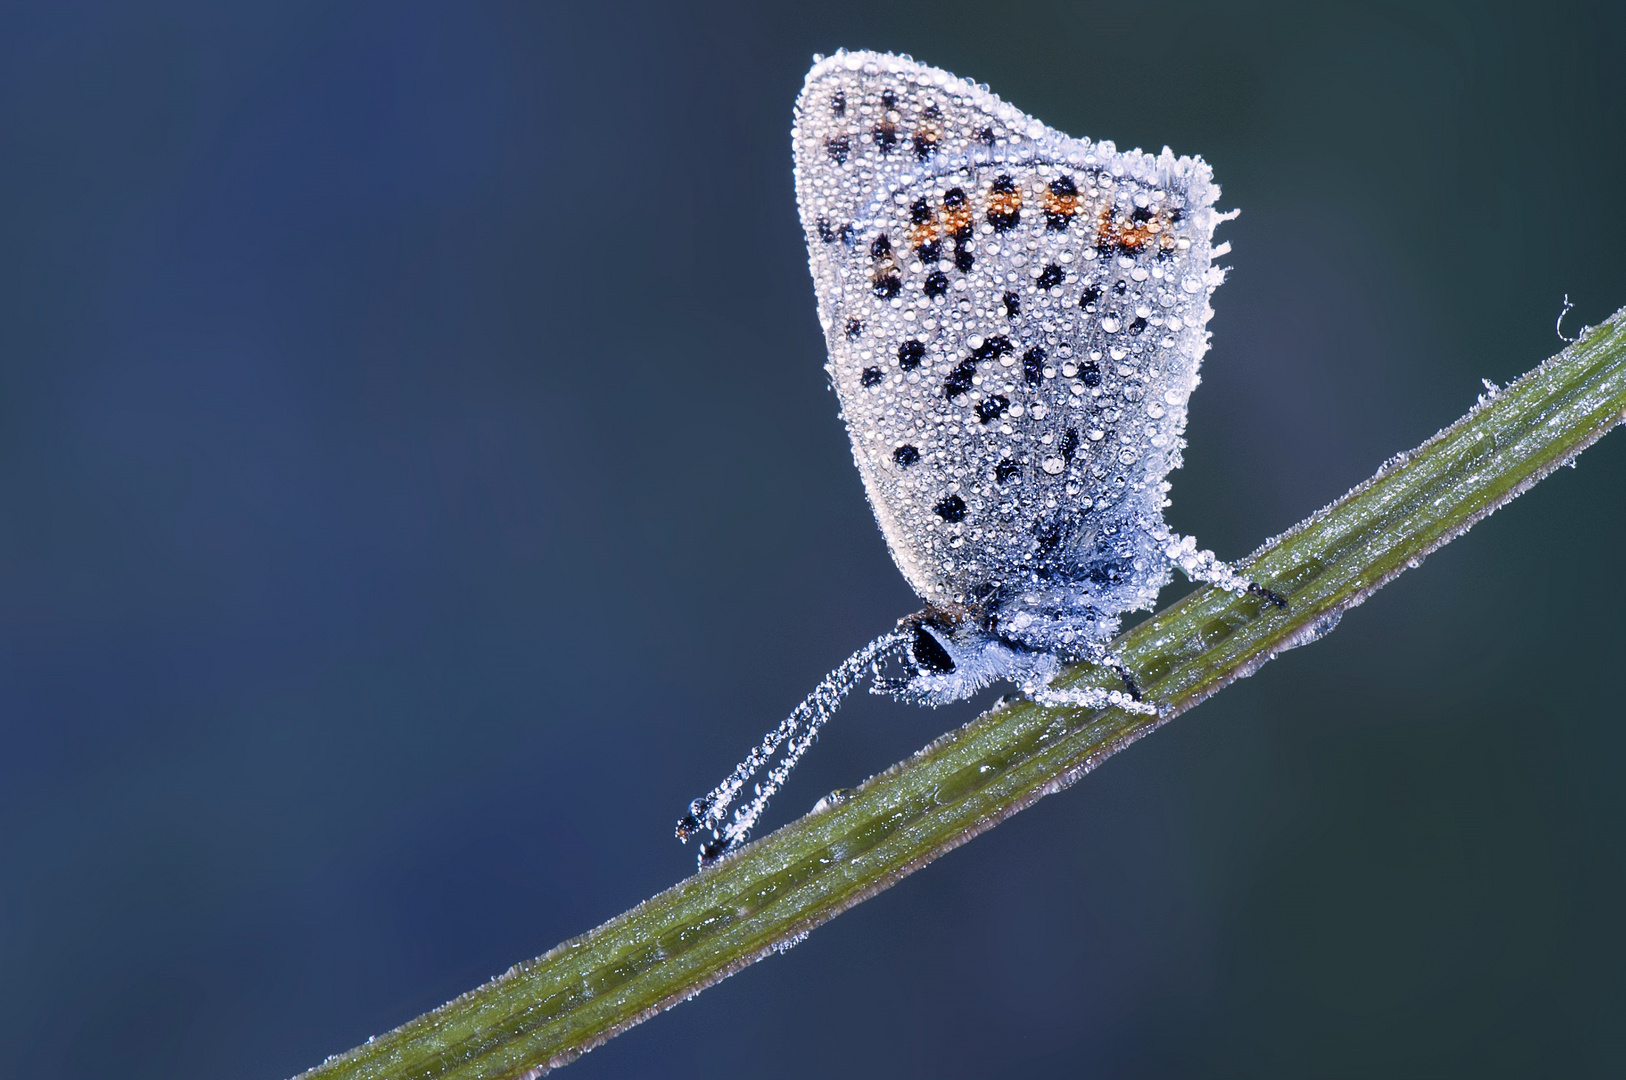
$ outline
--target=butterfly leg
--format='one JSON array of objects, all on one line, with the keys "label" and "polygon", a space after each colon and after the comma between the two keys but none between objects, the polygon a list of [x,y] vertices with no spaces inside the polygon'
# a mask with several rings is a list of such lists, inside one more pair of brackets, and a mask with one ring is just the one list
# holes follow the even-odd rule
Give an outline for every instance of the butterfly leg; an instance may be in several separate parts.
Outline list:
[{"label": "butterfly leg", "polygon": [[1062,687],[1045,686],[1024,686],[1024,692],[1037,703],[1049,707],[1073,706],[1094,709],[1117,707],[1125,711],[1144,715],[1157,716],[1158,711],[1155,705],[1138,700],[1125,691],[1113,690],[1108,691],[1098,687]]},{"label": "butterfly leg", "polygon": [[[855,653],[822,680],[810,695],[753,749],[728,777],[704,797],[694,799],[676,827],[676,837],[683,842],[709,829],[712,837],[700,845],[699,862],[702,867],[744,844],[753,827],[801,757],[806,753],[820,730],[846,696],[867,676],[877,676],[887,657],[905,646],[908,636],[896,630],[873,641]],[[746,785],[782,748],[784,753],[764,781],[754,785],[752,801],[734,811],[733,819],[725,823],[729,809]]]},{"label": "butterfly leg", "polygon": [[1143,715],[1158,715],[1156,705],[1141,700],[1141,694],[1132,672],[1122,660],[1103,645],[1094,643],[1086,654],[1087,661],[1108,667],[1115,671],[1124,682],[1124,690],[1107,690],[1097,687],[1057,687],[1049,685],[1059,671],[1054,669],[1022,687],[1023,691],[1037,703],[1048,706],[1076,706],[1095,709],[1115,707]]},{"label": "butterfly leg", "polygon": [[1166,539],[1164,555],[1191,580],[1208,583],[1225,590],[1238,593],[1249,593],[1263,597],[1279,609],[1286,610],[1290,606],[1285,598],[1265,587],[1237,573],[1233,567],[1217,558],[1211,550],[1197,550],[1195,538],[1170,532]]}]

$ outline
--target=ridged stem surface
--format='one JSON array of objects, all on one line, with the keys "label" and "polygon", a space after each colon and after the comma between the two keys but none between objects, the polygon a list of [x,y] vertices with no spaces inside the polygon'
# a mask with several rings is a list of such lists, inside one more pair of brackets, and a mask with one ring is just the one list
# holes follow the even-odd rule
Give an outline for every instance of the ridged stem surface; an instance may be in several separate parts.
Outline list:
[{"label": "ridged stem surface", "polygon": [[[1285,612],[1258,598],[1202,588],[1126,633],[1116,646],[1163,715],[1042,708],[1026,700],[1002,704],[868,781],[842,802],[799,819],[610,921],[398,1028],[300,1075],[302,1080],[463,1080],[539,1076],[773,952],[1036,801],[1077,781],[1101,761],[1282,652],[1320,637],[1351,607],[1572,458],[1626,417],[1626,308],[1505,389],[1486,394],[1467,415],[1417,448],[1386,463],[1375,476],[1242,561],[1239,568],[1291,601]],[[1078,680],[1100,679],[1101,672],[1080,670]]]}]

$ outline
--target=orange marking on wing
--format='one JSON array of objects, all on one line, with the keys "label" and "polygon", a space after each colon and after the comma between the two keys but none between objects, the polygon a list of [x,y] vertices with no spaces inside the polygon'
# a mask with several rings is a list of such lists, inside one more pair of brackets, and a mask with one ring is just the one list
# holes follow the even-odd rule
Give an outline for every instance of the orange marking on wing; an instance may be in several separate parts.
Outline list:
[{"label": "orange marking on wing", "polygon": [[1097,213],[1097,246],[1114,246],[1125,252],[1140,252],[1152,244],[1164,250],[1171,250],[1177,242],[1170,227],[1173,220],[1172,211],[1163,208],[1150,216],[1137,219],[1133,212],[1127,217],[1113,215],[1109,207],[1103,204]]},{"label": "orange marking on wing", "polygon": [[939,132],[934,125],[927,122],[919,128],[913,137],[912,142],[916,156],[923,160],[936,151],[940,136]]},{"label": "orange marking on wing", "polygon": [[1043,209],[1045,213],[1055,215],[1069,219],[1076,214],[1079,202],[1079,196],[1075,194],[1058,194],[1046,188],[1043,199]]},{"label": "orange marking on wing", "polygon": [[1113,236],[1113,227],[1110,204],[1103,201],[1096,204],[1094,210],[1096,246],[1100,248],[1113,246],[1116,242]]},{"label": "orange marking on wing", "polygon": [[986,214],[990,223],[995,223],[997,228],[1000,224],[1015,221],[1019,215],[1022,204],[1021,188],[1007,177],[1003,177],[995,182],[989,194]]}]

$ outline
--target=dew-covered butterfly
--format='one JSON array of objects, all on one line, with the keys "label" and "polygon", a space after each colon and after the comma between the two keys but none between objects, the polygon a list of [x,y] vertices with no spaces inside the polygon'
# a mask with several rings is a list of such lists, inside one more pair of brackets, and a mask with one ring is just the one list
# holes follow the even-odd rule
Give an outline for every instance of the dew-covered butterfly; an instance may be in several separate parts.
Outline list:
[{"label": "dew-covered butterfly", "polygon": [[[700,854],[703,864],[739,846],[840,699],[868,676],[874,692],[931,705],[962,699],[997,680],[1008,680],[1040,703],[1157,712],[1108,646],[1126,612],[1150,608],[1176,566],[1192,579],[1284,602],[1165,526],[1169,472],[1180,465],[1188,402],[1208,340],[1209,298],[1224,276],[1211,262],[1229,248],[1212,246],[1218,190],[1201,158],[1117,151],[1113,144],[1072,138],[1006,104],[985,89],[901,55],[841,51],[815,61],[796,106],[793,140],[797,197],[834,385],[866,492],[896,564],[927,606],[846,660],[710,794],[693,802],[676,830],[681,840],[710,830]],[[1124,683],[1121,690],[1051,686],[1065,664],[1080,659],[1112,667]],[[780,753],[747,804],[729,813],[736,797]]]}]

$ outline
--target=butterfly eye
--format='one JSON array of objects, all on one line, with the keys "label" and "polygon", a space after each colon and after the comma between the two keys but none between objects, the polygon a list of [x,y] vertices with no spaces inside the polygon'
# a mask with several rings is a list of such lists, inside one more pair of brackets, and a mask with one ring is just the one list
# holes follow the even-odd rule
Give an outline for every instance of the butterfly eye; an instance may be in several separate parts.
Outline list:
[{"label": "butterfly eye", "polygon": [[946,674],[954,671],[956,666],[951,656],[930,632],[920,625],[914,628],[910,644],[910,653],[915,666],[921,670],[933,674]]}]

